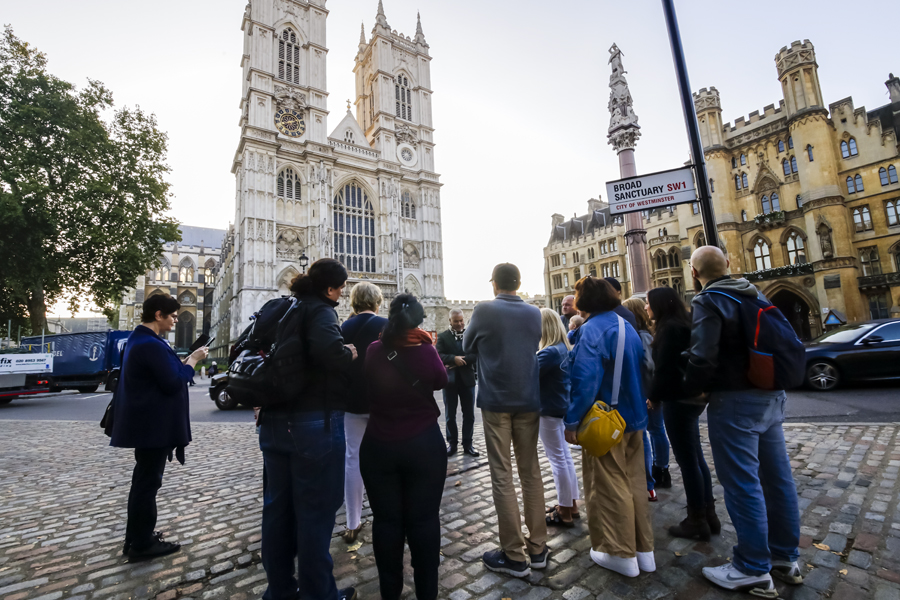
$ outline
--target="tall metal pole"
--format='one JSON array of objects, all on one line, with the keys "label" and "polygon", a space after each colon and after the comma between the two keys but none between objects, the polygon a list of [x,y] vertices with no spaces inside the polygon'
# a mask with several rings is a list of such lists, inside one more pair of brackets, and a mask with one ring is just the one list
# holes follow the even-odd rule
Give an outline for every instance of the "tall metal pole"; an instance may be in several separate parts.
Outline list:
[{"label": "tall metal pole", "polygon": [[706,240],[709,245],[719,246],[719,240],[714,209],[709,188],[709,182],[696,112],[687,70],[683,47],[673,0],[661,0],[665,13],[671,48],[676,69],[686,128],[690,143],[693,160],[700,211]]}]

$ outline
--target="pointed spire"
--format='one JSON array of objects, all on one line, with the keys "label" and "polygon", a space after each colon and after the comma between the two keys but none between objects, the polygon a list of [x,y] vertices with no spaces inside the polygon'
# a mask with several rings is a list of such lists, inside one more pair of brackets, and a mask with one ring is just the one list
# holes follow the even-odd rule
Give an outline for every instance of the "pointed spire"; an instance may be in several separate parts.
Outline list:
[{"label": "pointed spire", "polygon": [[379,0],[376,21],[377,25],[379,25],[389,30],[390,30],[384,11],[382,0]]},{"label": "pointed spire", "polygon": [[417,13],[417,25],[416,29],[415,42],[422,45],[427,46],[422,28],[421,19],[420,13]]},{"label": "pointed spire", "polygon": [[361,30],[359,44],[359,49],[361,50],[365,49],[366,45],[367,45],[365,31],[364,22],[365,21],[361,22]]}]

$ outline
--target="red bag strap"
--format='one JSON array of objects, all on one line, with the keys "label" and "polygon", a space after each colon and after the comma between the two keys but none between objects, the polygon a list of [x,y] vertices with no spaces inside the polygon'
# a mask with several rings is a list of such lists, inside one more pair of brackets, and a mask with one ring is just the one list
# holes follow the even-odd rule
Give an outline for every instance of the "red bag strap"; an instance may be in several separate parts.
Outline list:
[{"label": "red bag strap", "polygon": [[757,317],[757,323],[755,332],[754,343],[754,349],[758,349],[758,340],[760,332],[761,326],[761,318],[764,312],[776,308],[774,305],[767,306],[769,307],[759,309]]}]

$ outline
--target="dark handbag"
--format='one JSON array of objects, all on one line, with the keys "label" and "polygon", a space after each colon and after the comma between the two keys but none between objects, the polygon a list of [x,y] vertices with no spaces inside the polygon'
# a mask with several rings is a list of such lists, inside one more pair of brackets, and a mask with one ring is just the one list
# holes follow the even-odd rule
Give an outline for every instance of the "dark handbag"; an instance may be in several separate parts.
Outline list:
[{"label": "dark handbag", "polygon": [[114,405],[116,398],[116,392],[114,392],[111,400],[105,410],[102,418],[100,422],[100,426],[108,437],[112,436],[114,420]]}]

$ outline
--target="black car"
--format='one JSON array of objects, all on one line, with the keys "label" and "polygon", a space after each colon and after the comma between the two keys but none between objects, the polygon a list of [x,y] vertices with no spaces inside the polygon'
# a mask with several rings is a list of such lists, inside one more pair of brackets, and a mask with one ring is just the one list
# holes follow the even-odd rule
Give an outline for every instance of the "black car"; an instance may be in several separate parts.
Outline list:
[{"label": "black car", "polygon": [[900,319],[882,319],[861,323],[848,324],[827,333],[806,345],[807,372],[806,380],[808,387],[822,391],[832,390],[843,382],[900,379]]}]

